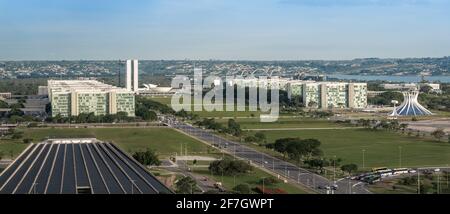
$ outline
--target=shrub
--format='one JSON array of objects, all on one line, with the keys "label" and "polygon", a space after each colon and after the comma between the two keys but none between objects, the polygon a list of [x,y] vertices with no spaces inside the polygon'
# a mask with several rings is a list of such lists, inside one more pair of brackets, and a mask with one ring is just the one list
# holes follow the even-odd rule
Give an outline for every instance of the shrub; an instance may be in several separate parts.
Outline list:
[{"label": "shrub", "polygon": [[235,175],[243,173],[247,173],[247,172],[252,170],[253,168],[246,162],[238,160],[232,160],[227,158],[222,160],[215,161],[210,164],[209,169],[212,173],[217,174],[223,174],[228,176],[233,175]]},{"label": "shrub", "polygon": [[236,191],[236,193],[243,194],[250,194],[251,192],[250,186],[247,184],[240,184],[233,188],[234,191]]}]

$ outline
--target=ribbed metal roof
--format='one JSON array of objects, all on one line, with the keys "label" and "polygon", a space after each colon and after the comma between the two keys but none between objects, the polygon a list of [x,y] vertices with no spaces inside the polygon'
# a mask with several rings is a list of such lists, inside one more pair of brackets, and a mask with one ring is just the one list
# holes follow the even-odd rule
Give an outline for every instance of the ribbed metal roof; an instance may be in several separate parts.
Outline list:
[{"label": "ribbed metal roof", "polygon": [[113,144],[91,140],[51,140],[42,143],[30,145],[8,168],[4,170],[0,176],[0,194],[79,194],[83,193],[100,194],[164,194],[172,192],[152,175],[140,164]]}]

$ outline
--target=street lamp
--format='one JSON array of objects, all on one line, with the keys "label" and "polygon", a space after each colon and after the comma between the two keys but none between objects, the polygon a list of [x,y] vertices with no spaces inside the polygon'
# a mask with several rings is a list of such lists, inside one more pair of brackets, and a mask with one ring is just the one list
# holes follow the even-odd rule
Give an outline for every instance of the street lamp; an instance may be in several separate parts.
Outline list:
[{"label": "street lamp", "polygon": [[265,194],[265,179],[267,178],[263,177],[262,180],[262,194]]},{"label": "street lamp", "polygon": [[399,165],[400,169],[402,166],[402,148],[403,147],[399,146]]},{"label": "street lamp", "polygon": [[334,166],[333,175],[333,180],[335,185],[336,183],[336,155],[334,155],[333,166],[334,164],[333,168]]},{"label": "street lamp", "polygon": [[362,168],[365,169],[365,151],[367,150],[363,149],[362,151],[363,155],[363,159]]}]

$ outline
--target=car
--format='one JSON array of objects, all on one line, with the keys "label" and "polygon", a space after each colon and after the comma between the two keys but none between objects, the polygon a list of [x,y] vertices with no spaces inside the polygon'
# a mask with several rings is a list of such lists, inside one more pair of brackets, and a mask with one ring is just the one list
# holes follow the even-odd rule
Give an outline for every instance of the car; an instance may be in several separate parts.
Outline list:
[{"label": "car", "polygon": [[326,186],[320,185],[316,188],[321,189],[327,189],[330,187]]},{"label": "car", "polygon": [[338,185],[337,184],[333,184],[330,188],[333,190],[337,190],[338,189]]}]

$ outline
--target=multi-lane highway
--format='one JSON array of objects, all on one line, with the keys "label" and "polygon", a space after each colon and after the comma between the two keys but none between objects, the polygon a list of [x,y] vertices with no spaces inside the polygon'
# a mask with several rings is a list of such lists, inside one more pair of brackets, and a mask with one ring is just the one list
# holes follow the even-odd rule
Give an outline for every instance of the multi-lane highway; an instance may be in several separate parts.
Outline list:
[{"label": "multi-lane highway", "polygon": [[[241,159],[249,161],[254,165],[269,171],[290,182],[305,186],[315,192],[325,194],[370,194],[370,193],[361,182],[357,182],[347,179],[342,179],[335,182],[302,168],[300,168],[295,165],[250,148],[239,143],[228,140],[218,136],[211,132],[185,123],[174,120],[166,120],[165,122],[170,126],[179,130],[189,135],[199,139],[209,144],[217,147],[227,153]],[[334,192],[320,187],[333,186],[336,184],[338,187]]]}]

